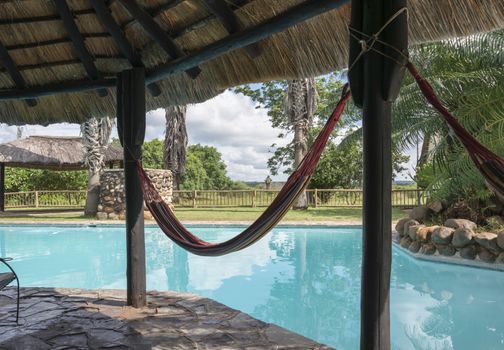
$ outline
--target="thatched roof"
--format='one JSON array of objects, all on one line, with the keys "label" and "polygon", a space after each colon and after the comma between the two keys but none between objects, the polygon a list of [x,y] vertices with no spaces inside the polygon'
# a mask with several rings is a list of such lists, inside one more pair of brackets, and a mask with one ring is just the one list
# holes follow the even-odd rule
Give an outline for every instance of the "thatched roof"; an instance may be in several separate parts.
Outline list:
[{"label": "thatched roof", "polygon": [[[323,74],[347,66],[349,4],[292,27],[259,43],[262,54],[253,60],[244,49],[239,49],[200,65],[202,72],[195,80],[183,72],[173,75],[158,83],[162,93],[157,97],[147,96],[148,110],[169,105],[201,102],[229,87],[245,83]],[[68,30],[62,22],[54,1],[42,0],[7,0],[0,3],[0,40],[20,72],[27,87],[86,79],[91,79],[70,39]],[[410,42],[415,43],[465,35],[504,27],[504,0],[409,0]],[[137,0],[138,4],[149,13],[184,52],[191,53],[229,35],[223,24],[212,15],[202,0]],[[108,96],[100,98],[97,92],[69,93],[37,98],[37,106],[30,107],[26,101],[0,101],[0,121],[12,124],[35,123],[44,124],[63,121],[80,122],[91,116],[115,115],[114,89],[108,89]],[[77,26],[85,40],[85,48],[92,57],[100,78],[112,77],[131,64],[97,16],[89,1],[66,0]],[[141,60],[149,72],[172,59],[147,33],[122,5],[120,0],[103,0],[109,7],[115,20],[121,27],[128,41],[141,56]],[[260,23],[304,1],[301,0],[226,0],[237,16],[243,29]],[[11,76],[3,69],[0,73],[0,90],[16,87]]]},{"label": "thatched roof", "polygon": [[[13,141],[8,143],[0,144],[0,162],[10,167],[17,167],[58,170],[80,170],[87,169],[84,163],[84,159],[85,151],[81,137],[63,137],[41,136],[30,136],[30,137]],[[105,150],[105,163],[120,161],[123,159],[123,152],[120,146],[109,145]]]}]

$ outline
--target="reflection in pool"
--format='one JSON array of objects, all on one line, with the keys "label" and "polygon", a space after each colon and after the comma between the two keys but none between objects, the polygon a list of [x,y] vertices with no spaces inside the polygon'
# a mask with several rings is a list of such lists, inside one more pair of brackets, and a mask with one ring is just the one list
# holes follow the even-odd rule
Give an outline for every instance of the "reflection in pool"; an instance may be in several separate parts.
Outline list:
[{"label": "reflection in pool", "polygon": [[[208,258],[191,255],[174,245],[156,228],[148,228],[146,236],[148,265],[148,289],[188,291],[207,296],[248,313],[267,322],[272,322],[339,349],[357,349],[359,338],[359,320],[361,228],[279,227],[255,245],[241,252],[218,258]],[[504,273],[471,268],[417,261],[394,249],[391,294],[392,348],[400,349],[504,349]],[[15,257],[14,265],[24,286],[43,286],[89,288],[125,288],[125,250],[124,229],[120,227],[68,227],[2,226],[0,230],[0,255]],[[197,227],[192,229],[208,240],[222,240],[240,231],[240,227]]]}]

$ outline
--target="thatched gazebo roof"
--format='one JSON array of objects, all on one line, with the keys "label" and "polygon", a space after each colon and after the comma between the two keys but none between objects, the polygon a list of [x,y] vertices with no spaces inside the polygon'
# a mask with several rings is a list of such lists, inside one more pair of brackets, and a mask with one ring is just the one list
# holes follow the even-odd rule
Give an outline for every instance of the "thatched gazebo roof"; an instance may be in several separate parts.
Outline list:
[{"label": "thatched gazebo roof", "polygon": [[[108,0],[28,1],[7,0],[0,3],[0,58],[3,67],[0,73],[0,122],[12,124],[47,124],[53,122],[81,122],[92,116],[115,115],[115,95],[114,80],[117,73],[134,65],[146,66],[148,80],[153,80],[166,65],[199,53],[207,46],[223,40],[231,34],[252,27],[307,1],[297,0],[225,0],[227,8],[214,8],[219,1],[195,0]],[[147,97],[147,108],[152,109],[169,105],[201,102],[231,86],[246,83],[317,75],[347,66],[349,8],[347,4],[262,40],[258,45],[229,52],[199,65],[200,73],[193,69],[184,74],[183,69],[157,82]],[[409,0],[410,44],[504,28],[504,0]],[[31,89],[43,90],[47,87],[51,92],[60,91],[55,95],[15,101],[16,96]],[[73,92],[84,83],[88,85],[105,83],[107,90],[91,90],[79,93]],[[63,86],[72,88],[62,93]]]},{"label": "thatched gazebo roof", "polygon": [[[0,144],[0,162],[10,167],[16,167],[57,170],[83,170],[87,168],[84,162],[85,149],[81,137],[64,137],[42,136],[30,136],[30,137],[16,140],[11,142]],[[121,146],[109,145],[105,150],[105,163],[109,164],[123,160],[123,152]]]}]

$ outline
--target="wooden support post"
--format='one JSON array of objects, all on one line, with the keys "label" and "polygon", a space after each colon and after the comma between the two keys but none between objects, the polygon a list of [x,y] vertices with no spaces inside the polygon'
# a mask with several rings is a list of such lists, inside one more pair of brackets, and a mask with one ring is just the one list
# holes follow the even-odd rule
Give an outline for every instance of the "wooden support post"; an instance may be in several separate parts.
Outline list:
[{"label": "wooden support post", "polygon": [[315,189],[314,192],[314,207],[317,208],[318,206],[318,189]]},{"label": "wooden support post", "polygon": [[38,208],[39,206],[39,192],[37,191],[35,191],[35,208]]},{"label": "wooden support post", "polygon": [[118,74],[117,99],[118,119],[117,123],[118,131],[124,151],[124,166],[125,182],[126,212],[127,258],[127,304],[137,308],[146,306],[146,277],[145,254],[144,225],[144,212],[143,196],[139,178],[137,173],[135,161],[141,159],[141,149],[145,135],[145,116],[146,112],[145,101],[145,68],[134,68]]},{"label": "wooden support post", "polygon": [[196,204],[197,192],[195,189],[193,192],[192,200],[193,199],[192,207],[195,208],[196,208]]},{"label": "wooden support post", "polygon": [[4,163],[0,163],[0,212],[4,212],[5,210],[5,165]]},{"label": "wooden support post", "polygon": [[[361,297],[361,331],[360,348],[364,350],[383,350],[390,349],[390,322],[389,299],[391,260],[391,192],[392,182],[391,139],[391,103],[397,97],[404,70],[393,61],[400,61],[403,57],[376,42],[373,48],[395,58],[391,60],[372,50],[366,52],[358,62],[354,63],[363,48],[359,41],[352,37],[349,63],[353,68],[349,75],[349,79],[355,104],[363,107],[364,172],[363,187],[363,251]],[[406,0],[352,0],[351,28],[370,36],[381,31],[379,39],[406,53],[407,47],[407,17],[404,11],[382,31],[384,24],[400,9],[406,6]],[[358,39],[368,40],[367,36]]]}]

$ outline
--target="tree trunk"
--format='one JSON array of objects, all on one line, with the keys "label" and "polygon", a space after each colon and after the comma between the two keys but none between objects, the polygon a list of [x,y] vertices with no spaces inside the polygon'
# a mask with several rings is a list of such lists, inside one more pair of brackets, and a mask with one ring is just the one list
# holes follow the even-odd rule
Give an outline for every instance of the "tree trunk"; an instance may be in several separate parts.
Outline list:
[{"label": "tree trunk", "polygon": [[[294,80],[289,82],[285,101],[284,102],[284,112],[288,116],[290,125],[293,127],[294,133],[293,143],[294,149],[294,162],[293,167],[297,169],[308,149],[308,132],[313,120],[316,109],[317,99],[317,92],[314,78]],[[308,202],[306,192],[303,191],[294,205],[292,209],[308,209]]]},{"label": "tree trunk", "polygon": [[427,132],[424,136],[422,146],[420,153],[420,155],[417,166],[420,168],[427,163],[429,157],[429,153],[431,140],[431,134]]},{"label": "tree trunk", "polygon": [[97,214],[97,209],[99,201],[100,181],[100,173],[89,170],[87,190],[86,198],[86,202],[84,212],[85,215],[93,216]]},{"label": "tree trunk", "polygon": [[186,116],[187,108],[184,104],[183,106],[168,106],[165,110],[166,125],[164,147],[164,168],[171,170],[173,177],[173,189],[178,190],[180,187],[181,178],[185,171],[186,151],[188,140],[186,126]]},{"label": "tree trunk", "polygon": [[[294,125],[294,168],[297,168],[301,162],[303,158],[306,153],[306,143],[305,141],[307,137],[305,128],[299,123]],[[308,208],[308,201],[306,191],[303,191],[298,198],[296,202],[293,207],[293,209],[304,210]]]},{"label": "tree trunk", "polygon": [[100,175],[104,166],[104,148],[107,146],[113,124],[109,118],[91,118],[81,125],[81,130],[85,152],[85,162],[88,167],[88,183],[85,208],[84,213],[86,215],[93,216],[97,214],[99,198],[100,182]]}]

